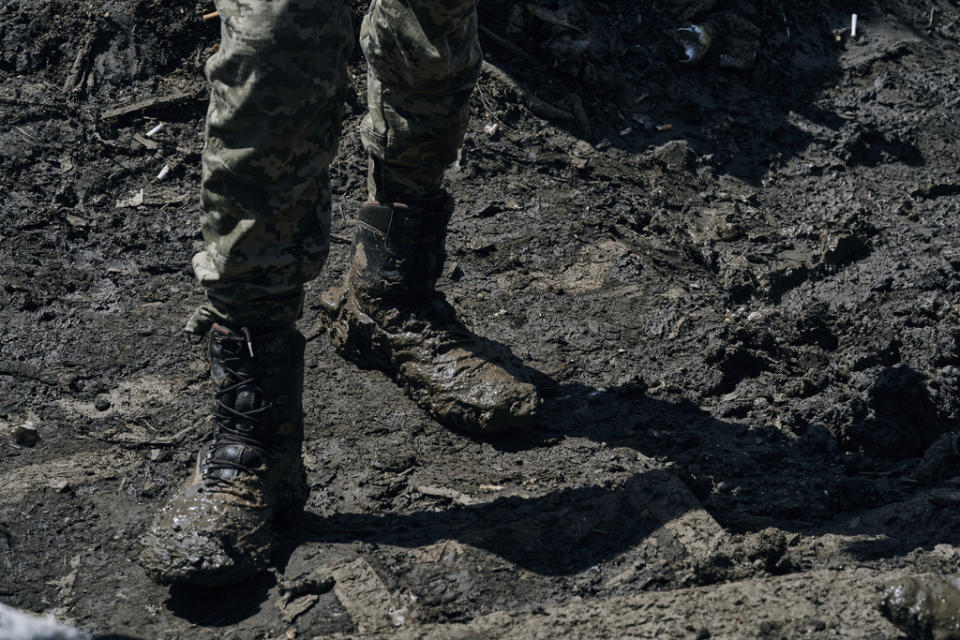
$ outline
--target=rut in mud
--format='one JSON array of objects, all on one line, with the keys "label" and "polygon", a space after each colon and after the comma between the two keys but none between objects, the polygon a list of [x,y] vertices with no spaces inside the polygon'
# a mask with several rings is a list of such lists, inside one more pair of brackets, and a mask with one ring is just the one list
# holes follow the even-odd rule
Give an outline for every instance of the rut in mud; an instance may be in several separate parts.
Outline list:
[{"label": "rut in mud", "polygon": [[[50,613],[99,634],[141,638],[294,638],[334,633],[402,637],[629,637],[897,637],[871,603],[883,578],[921,571],[953,572],[960,560],[960,485],[948,466],[918,484],[911,476],[925,450],[960,419],[960,124],[959,10],[948,0],[753,2],[483,1],[480,7],[486,58],[462,155],[446,177],[459,202],[450,233],[443,288],[473,330],[508,346],[538,373],[547,404],[536,430],[513,440],[481,441],[451,433],[431,420],[382,374],[358,369],[337,356],[318,330],[319,292],[340,282],[346,266],[352,214],[365,195],[365,163],[356,127],[365,107],[363,59],[351,61],[353,91],[334,176],[334,247],[325,273],[311,286],[301,330],[308,336],[305,457],[312,491],[305,522],[284,533],[271,575],[229,593],[170,590],[151,584],[135,562],[140,532],[187,471],[209,428],[209,387],[203,350],[182,339],[181,324],[201,298],[187,263],[199,244],[197,189],[206,92],[201,69],[218,38],[217,22],[201,19],[212,7],[189,0],[7,0],[0,7],[0,601],[20,609]],[[711,52],[697,66],[679,63],[675,28],[705,20],[718,32]],[[858,37],[848,31],[853,12],[859,15]]]}]

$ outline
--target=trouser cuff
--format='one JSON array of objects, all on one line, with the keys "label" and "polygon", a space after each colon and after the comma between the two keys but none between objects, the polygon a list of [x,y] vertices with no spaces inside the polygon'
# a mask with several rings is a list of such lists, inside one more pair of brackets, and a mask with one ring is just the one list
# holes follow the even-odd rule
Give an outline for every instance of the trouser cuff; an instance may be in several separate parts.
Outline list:
[{"label": "trouser cuff", "polygon": [[242,302],[233,302],[218,298],[208,291],[208,302],[199,306],[189,317],[184,328],[186,332],[197,335],[205,335],[215,322],[225,323],[232,326],[251,326],[284,328],[293,326],[302,314],[304,293],[301,291],[287,296],[267,299],[257,298],[250,298]]},{"label": "trouser cuff", "polygon": [[444,171],[443,168],[407,167],[389,164],[370,155],[368,163],[368,191],[370,199],[380,202],[386,202],[398,200],[402,201],[404,196],[417,199],[426,198],[436,195],[440,190]]}]

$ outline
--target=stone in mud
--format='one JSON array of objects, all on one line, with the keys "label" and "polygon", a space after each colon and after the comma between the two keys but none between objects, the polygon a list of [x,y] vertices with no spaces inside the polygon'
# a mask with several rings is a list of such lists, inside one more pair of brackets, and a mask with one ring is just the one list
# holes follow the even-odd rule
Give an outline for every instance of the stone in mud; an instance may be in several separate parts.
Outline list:
[{"label": "stone in mud", "polygon": [[869,253],[869,248],[862,238],[853,234],[843,233],[845,234],[823,234],[820,245],[820,259],[822,263],[835,267],[844,265],[866,257]]},{"label": "stone in mud", "polygon": [[14,443],[21,446],[32,447],[36,445],[40,439],[38,431],[30,421],[12,428],[11,435]]},{"label": "stone in mud", "polygon": [[885,587],[879,605],[881,613],[913,638],[920,640],[960,640],[960,579],[953,576],[942,576],[934,574],[923,574],[915,577],[907,577],[890,582]]},{"label": "stone in mud", "polygon": [[687,169],[691,167],[696,155],[686,140],[673,140],[654,149],[653,156],[667,169],[674,171],[678,171]]}]

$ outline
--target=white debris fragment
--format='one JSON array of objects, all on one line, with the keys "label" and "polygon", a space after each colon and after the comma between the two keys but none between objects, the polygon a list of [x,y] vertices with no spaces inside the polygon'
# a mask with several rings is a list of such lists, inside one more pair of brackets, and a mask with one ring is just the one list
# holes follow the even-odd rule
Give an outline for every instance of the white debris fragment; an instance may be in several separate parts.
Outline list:
[{"label": "white debris fragment", "polygon": [[58,623],[52,614],[43,617],[31,615],[0,603],[0,638],[7,640],[91,640],[92,635],[74,628]]},{"label": "white debris fragment", "polygon": [[498,129],[498,123],[489,123],[483,126],[484,130],[488,135],[492,135],[496,133]]},{"label": "white debris fragment", "polygon": [[140,190],[134,193],[129,198],[117,200],[116,207],[117,208],[137,207],[142,205],[144,201],[144,190],[141,188]]},{"label": "white debris fragment", "polygon": [[151,129],[146,133],[146,137],[151,137],[160,132],[164,127],[164,123],[160,123]]}]

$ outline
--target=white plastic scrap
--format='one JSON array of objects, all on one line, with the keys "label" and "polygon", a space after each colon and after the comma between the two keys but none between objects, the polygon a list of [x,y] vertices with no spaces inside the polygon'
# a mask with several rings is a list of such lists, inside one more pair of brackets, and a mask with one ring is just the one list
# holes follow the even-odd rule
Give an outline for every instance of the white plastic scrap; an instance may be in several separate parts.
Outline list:
[{"label": "white plastic scrap", "polygon": [[134,207],[141,206],[144,201],[144,190],[140,189],[139,191],[135,192],[129,197],[125,199],[121,199],[117,201],[116,206],[118,208]]},{"label": "white plastic scrap", "polygon": [[58,623],[52,614],[44,616],[35,616],[4,605],[0,603],[0,638],[7,640],[92,640],[91,635],[78,629]]}]

